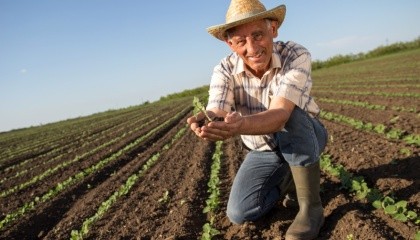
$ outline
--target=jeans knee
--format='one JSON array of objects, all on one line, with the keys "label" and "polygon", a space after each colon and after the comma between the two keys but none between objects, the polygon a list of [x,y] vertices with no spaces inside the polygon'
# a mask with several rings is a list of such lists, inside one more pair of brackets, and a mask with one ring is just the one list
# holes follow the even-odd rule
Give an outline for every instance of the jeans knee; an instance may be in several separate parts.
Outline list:
[{"label": "jeans knee", "polygon": [[245,217],[244,212],[238,209],[234,209],[233,207],[228,207],[227,210],[227,215],[230,221],[231,222],[235,224],[241,224],[245,222]]},{"label": "jeans knee", "polygon": [[229,204],[228,202],[227,211],[227,215],[230,221],[235,224],[241,224],[245,222],[246,221],[254,221],[261,217],[263,213],[260,206],[252,206],[254,207],[247,205],[241,205]]}]

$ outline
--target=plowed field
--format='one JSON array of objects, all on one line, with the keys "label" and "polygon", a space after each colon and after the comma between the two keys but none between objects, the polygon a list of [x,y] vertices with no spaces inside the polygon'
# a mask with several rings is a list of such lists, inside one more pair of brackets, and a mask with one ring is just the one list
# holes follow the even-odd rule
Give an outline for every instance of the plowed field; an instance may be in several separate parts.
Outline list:
[{"label": "plowed field", "polygon": [[[210,221],[208,214],[203,213],[209,194],[207,190],[215,144],[200,140],[186,128],[186,118],[192,114],[192,96],[176,100],[162,101],[31,128],[0,133],[0,239],[69,239],[86,226],[83,239],[200,239],[203,232],[203,226]],[[353,175],[362,177],[370,188],[378,189],[382,194],[408,202],[407,208],[420,214],[420,159],[419,144],[405,141],[404,136],[420,136],[420,114],[420,50],[415,50],[318,70],[313,73],[314,83],[313,92],[323,111],[342,115],[368,123],[385,125],[386,129],[399,129],[401,138],[393,138],[384,133],[359,128],[335,119],[321,119],[328,129],[329,141],[324,154],[329,156],[334,164],[340,164]],[[420,227],[411,220],[404,222],[395,219],[380,209],[376,209],[365,199],[359,199],[351,192],[343,188],[339,178],[327,172],[322,172],[321,196],[324,207],[326,220],[318,239],[414,239]],[[283,239],[286,231],[297,213],[297,209],[284,208],[280,204],[260,220],[239,225],[231,224],[225,214],[228,194],[234,177],[246,153],[238,137],[223,142],[220,174],[220,202],[214,216],[213,225],[219,232],[213,239]],[[379,109],[370,109],[370,105],[384,106]],[[364,102],[364,106],[354,102]],[[89,218],[93,220],[86,224]]]}]

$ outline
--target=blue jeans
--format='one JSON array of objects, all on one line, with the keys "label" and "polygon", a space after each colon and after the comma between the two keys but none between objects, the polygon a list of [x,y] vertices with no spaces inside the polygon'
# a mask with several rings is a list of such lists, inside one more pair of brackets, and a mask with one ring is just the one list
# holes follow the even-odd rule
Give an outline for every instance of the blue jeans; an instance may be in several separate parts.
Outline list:
[{"label": "blue jeans", "polygon": [[286,173],[291,170],[289,166],[307,166],[319,161],[319,156],[325,147],[327,140],[327,132],[325,128],[319,120],[311,117],[304,111],[296,106],[285,126],[286,131],[282,131],[275,134],[276,141],[278,142],[279,150],[270,152],[251,151],[247,154],[234,179],[229,198],[227,208],[227,215],[231,222],[238,224],[248,221],[253,221],[259,218],[268,212],[280,199],[280,191],[278,186],[282,181]]}]

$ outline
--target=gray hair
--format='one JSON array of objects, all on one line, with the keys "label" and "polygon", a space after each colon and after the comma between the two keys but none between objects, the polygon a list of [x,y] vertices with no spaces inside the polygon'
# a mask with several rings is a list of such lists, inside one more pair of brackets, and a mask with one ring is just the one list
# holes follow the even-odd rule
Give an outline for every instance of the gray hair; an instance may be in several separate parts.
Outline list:
[{"label": "gray hair", "polygon": [[[231,38],[231,34],[230,36],[231,31],[229,31],[233,28],[229,29],[227,29],[224,34],[224,38],[227,40],[230,40]],[[267,18],[263,19],[266,21],[267,28],[270,29],[272,20]]]}]

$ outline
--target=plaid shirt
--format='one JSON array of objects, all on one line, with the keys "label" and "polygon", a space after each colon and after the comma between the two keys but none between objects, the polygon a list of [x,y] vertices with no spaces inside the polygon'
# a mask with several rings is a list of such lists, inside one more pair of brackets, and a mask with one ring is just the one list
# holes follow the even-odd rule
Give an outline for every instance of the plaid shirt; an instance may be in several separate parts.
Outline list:
[{"label": "plaid shirt", "polygon": [[[266,111],[269,107],[271,97],[276,96],[281,96],[291,101],[314,117],[319,114],[319,108],[310,95],[310,91],[312,86],[311,73],[311,57],[307,49],[300,45],[293,42],[276,42],[273,46],[273,50],[271,64],[269,69],[260,80],[246,69],[243,61],[235,52],[224,58],[214,69],[210,85],[207,109],[219,108],[227,112],[235,111],[239,112],[244,116]],[[273,138],[273,134],[267,135],[242,135],[241,137],[245,145],[249,148],[255,150],[271,150],[275,148],[276,144]]]}]

